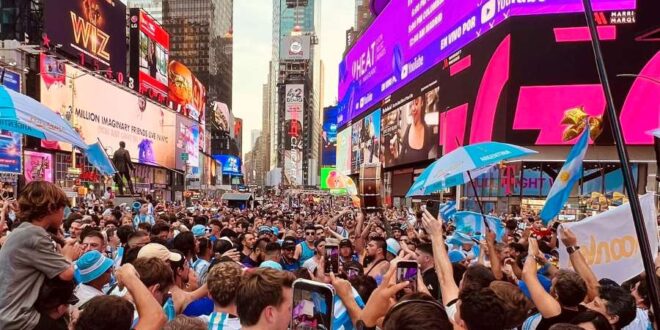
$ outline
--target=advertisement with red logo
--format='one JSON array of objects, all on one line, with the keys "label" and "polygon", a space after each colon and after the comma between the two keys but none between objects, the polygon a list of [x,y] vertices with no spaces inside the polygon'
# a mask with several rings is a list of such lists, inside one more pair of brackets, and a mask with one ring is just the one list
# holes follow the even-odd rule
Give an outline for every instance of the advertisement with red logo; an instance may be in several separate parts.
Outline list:
[{"label": "advertisement with red logo", "polygon": [[115,72],[126,72],[126,7],[120,0],[58,0],[58,1],[45,1],[44,18],[44,31],[43,40],[44,46],[55,48],[59,51],[76,59],[78,63],[100,70],[109,69]]},{"label": "advertisement with red logo", "polygon": [[202,83],[197,79],[189,68],[180,62],[172,60],[168,66],[168,73],[169,91],[170,107],[177,112],[194,120],[205,123],[205,111],[206,89]]},{"label": "advertisement with red logo", "polygon": [[168,76],[167,71],[169,55],[169,34],[148,13],[138,8],[130,8],[130,76],[133,80],[133,88],[140,93],[148,97],[161,103],[165,103],[168,95]]}]

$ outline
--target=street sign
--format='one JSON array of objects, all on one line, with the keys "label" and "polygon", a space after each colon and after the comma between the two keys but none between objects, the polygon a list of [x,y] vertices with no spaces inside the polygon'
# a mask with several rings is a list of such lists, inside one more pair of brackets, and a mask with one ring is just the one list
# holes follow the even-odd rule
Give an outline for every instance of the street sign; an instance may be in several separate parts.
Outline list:
[{"label": "street sign", "polygon": [[186,161],[190,158],[189,157],[188,153],[181,153],[181,160]]}]

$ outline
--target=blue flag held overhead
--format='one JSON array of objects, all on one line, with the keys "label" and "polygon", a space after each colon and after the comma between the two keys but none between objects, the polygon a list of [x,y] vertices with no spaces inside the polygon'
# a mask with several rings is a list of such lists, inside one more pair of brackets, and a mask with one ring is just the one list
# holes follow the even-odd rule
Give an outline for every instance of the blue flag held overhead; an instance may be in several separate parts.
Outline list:
[{"label": "blue flag held overhead", "polygon": [[[502,242],[505,233],[505,229],[504,225],[500,219],[493,216],[483,215],[479,213],[467,211],[456,212],[453,216],[456,232],[463,233],[472,236],[474,236],[480,233],[479,237],[484,237],[487,229],[486,226],[496,234],[496,241]],[[485,219],[486,223],[483,223]]]},{"label": "blue flag held overhead", "polygon": [[548,224],[550,220],[559,214],[569,197],[574,184],[578,181],[581,176],[582,170],[582,164],[588,147],[589,135],[589,127],[587,124],[585,129],[581,136],[568,155],[566,160],[555,180],[549,192],[544,206],[540,214],[540,218],[542,219],[544,224]]},{"label": "blue flag held overhead", "polygon": [[440,218],[445,222],[449,221],[457,211],[456,206],[456,202],[454,201],[449,201],[445,203],[440,205],[439,210],[439,218]]}]

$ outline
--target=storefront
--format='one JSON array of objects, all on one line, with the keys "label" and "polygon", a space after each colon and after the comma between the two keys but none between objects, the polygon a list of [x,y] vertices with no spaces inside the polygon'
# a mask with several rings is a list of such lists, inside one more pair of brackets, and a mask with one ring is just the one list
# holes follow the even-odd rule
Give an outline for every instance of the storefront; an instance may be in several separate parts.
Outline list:
[{"label": "storefront", "polygon": [[[519,214],[523,211],[532,211],[536,213],[542,209],[547,195],[563,163],[554,161],[531,162],[519,161],[495,167],[490,171],[479,177],[474,179],[474,185],[465,185],[462,195],[463,208],[471,210],[478,210],[475,195],[475,189],[482,202],[485,212]],[[619,205],[623,200],[625,194],[621,169],[619,163],[607,162],[584,162],[582,178],[573,188],[566,206],[565,214],[581,217],[594,211],[598,212],[606,210],[608,206]],[[646,183],[648,168],[647,163],[634,163],[631,167],[637,185],[642,187],[639,192],[644,192],[643,188]],[[597,196],[606,198],[593,198]]]}]

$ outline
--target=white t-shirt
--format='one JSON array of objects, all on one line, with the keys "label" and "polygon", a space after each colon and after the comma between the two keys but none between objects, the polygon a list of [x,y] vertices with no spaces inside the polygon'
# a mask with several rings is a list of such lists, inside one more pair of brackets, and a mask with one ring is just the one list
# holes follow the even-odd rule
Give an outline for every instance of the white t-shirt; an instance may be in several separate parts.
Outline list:
[{"label": "white t-shirt", "polygon": [[318,266],[318,263],[314,257],[312,257],[305,261],[302,266],[303,267],[307,269],[312,273],[313,273]]},{"label": "white t-shirt", "polygon": [[86,284],[81,284],[75,289],[74,293],[79,300],[79,301],[75,306],[79,308],[93,298],[97,296],[105,295],[102,291],[98,290],[95,288]]}]

